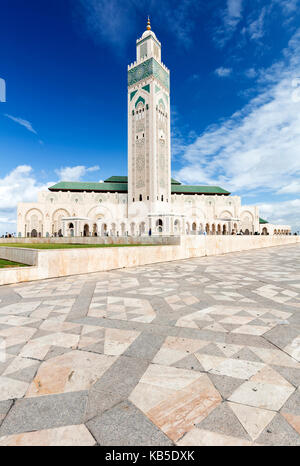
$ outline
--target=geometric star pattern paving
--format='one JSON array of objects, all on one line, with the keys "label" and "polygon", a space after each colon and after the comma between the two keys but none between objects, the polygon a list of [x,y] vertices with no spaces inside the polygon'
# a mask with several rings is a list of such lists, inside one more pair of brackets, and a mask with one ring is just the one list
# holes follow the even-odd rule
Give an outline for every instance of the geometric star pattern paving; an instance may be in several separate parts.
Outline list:
[{"label": "geometric star pattern paving", "polygon": [[210,257],[198,258],[133,268],[4,286],[0,287],[0,445],[300,445],[300,245],[292,245]]}]

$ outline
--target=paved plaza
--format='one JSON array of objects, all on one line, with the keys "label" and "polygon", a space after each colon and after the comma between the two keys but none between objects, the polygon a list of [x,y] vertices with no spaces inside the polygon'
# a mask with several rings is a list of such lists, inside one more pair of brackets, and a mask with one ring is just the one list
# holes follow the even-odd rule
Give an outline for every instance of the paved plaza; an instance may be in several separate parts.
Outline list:
[{"label": "paved plaza", "polygon": [[0,445],[300,445],[300,244],[210,257],[158,264],[133,268],[0,287]]}]

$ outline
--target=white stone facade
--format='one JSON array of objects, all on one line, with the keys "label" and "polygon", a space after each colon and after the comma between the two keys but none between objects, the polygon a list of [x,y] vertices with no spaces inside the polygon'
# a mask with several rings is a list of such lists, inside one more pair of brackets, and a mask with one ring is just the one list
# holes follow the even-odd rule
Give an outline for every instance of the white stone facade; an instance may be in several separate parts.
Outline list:
[{"label": "white stone facade", "polygon": [[226,191],[217,188],[216,192],[202,194],[200,188],[189,195],[189,187],[181,194],[172,193],[171,172],[170,103],[169,71],[161,61],[161,44],[149,27],[137,42],[136,61],[128,67],[128,185],[112,184],[117,188],[104,189],[109,184],[99,183],[99,190],[90,188],[83,183],[70,183],[71,187],[60,189],[59,185],[52,191],[39,192],[37,203],[19,203],[18,209],[17,233],[19,237],[86,236],[97,236],[110,235],[114,236],[160,234],[170,235],[199,234],[229,234],[242,232],[246,234],[290,234],[290,227],[265,224],[260,224],[258,206],[242,206],[240,197],[228,195]]},{"label": "white stone facade", "polygon": [[33,236],[49,237],[62,235],[67,236],[114,235],[119,236],[148,234],[151,227],[152,234],[200,234],[205,231],[209,234],[229,234],[241,231],[245,234],[253,234],[257,232],[264,234],[286,234],[290,233],[290,227],[267,224],[259,225],[259,208],[254,206],[241,206],[241,199],[237,196],[220,196],[172,194],[169,213],[161,216],[157,214],[144,216],[143,207],[137,203],[136,215],[128,216],[128,195],[123,193],[55,192],[41,191],[38,196],[38,203],[19,203],[18,208],[18,236],[24,237]]}]

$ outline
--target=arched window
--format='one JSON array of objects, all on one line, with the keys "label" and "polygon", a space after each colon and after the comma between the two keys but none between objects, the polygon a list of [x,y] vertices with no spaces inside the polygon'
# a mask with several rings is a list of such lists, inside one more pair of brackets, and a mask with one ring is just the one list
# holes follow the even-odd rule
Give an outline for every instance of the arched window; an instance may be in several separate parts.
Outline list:
[{"label": "arched window", "polygon": [[139,199],[139,201],[142,201],[142,194],[140,194]]}]

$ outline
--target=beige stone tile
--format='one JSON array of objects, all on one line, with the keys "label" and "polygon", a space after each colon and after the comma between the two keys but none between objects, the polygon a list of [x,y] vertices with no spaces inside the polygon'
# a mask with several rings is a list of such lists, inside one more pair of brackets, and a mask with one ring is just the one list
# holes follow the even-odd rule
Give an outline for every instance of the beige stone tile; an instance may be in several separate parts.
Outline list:
[{"label": "beige stone tile", "polygon": [[27,389],[29,384],[28,383],[12,379],[9,378],[4,376],[0,376],[0,401],[18,398],[22,398],[24,395]]},{"label": "beige stone tile", "polygon": [[195,357],[196,357],[203,367],[205,371],[210,371],[210,370],[218,367],[218,366],[226,359],[218,356],[214,356],[200,353],[195,353]]},{"label": "beige stone tile", "polygon": [[27,312],[31,312],[35,310],[41,303],[36,301],[34,302],[24,302],[11,304],[0,308],[0,316],[1,314],[10,315],[16,315],[21,314]]},{"label": "beige stone tile", "polygon": [[7,348],[11,346],[12,346],[27,342],[34,335],[36,331],[36,329],[27,327],[12,327],[4,330],[0,330],[0,337],[4,338],[5,339],[5,343]]},{"label": "beige stone tile", "polygon": [[14,358],[14,359],[9,365],[3,373],[2,375],[4,376],[8,376],[13,373],[24,369],[36,364],[37,362],[36,360],[25,358],[19,356],[19,357]]},{"label": "beige stone tile", "polygon": [[43,345],[38,342],[34,341],[36,340],[31,340],[23,347],[19,355],[25,358],[31,358],[39,360],[43,360],[46,355],[51,347],[51,345]]},{"label": "beige stone tile", "polygon": [[99,328],[103,328],[101,327],[88,325],[84,325],[81,332],[81,335],[83,335],[99,330]]},{"label": "beige stone tile", "polygon": [[238,352],[243,348],[243,346],[231,344],[223,343],[215,343],[218,348],[223,352],[225,356],[230,358],[232,356]]},{"label": "beige stone tile", "polygon": [[253,444],[246,440],[225,435],[214,432],[204,430],[195,428],[189,432],[179,441],[177,443],[178,446],[250,446]]},{"label": "beige stone tile", "polygon": [[300,436],[300,415],[293,415],[295,414],[281,412],[282,415],[289,423],[298,433]]},{"label": "beige stone tile", "polygon": [[1,316],[0,319],[0,324],[4,324],[13,326],[17,326],[21,327],[27,325],[34,324],[39,321],[37,319],[33,319],[28,317],[20,316],[7,315],[5,316]]},{"label": "beige stone tile", "polygon": [[49,350],[50,346],[59,346],[69,348],[74,348],[77,346],[79,339],[79,335],[68,334],[60,332],[34,339],[28,342],[21,350],[20,355],[24,357],[31,357],[37,359],[43,359]]},{"label": "beige stone tile", "polygon": [[83,423],[81,425],[67,426],[33,432],[29,432],[13,435],[2,437],[0,439],[0,446],[92,446],[97,443]]},{"label": "beige stone tile", "polygon": [[150,384],[140,382],[135,388],[129,396],[129,400],[136,405],[139,409],[145,413],[147,413],[149,410],[176,393],[175,389],[166,388],[161,386],[149,385]]},{"label": "beige stone tile", "polygon": [[153,360],[153,363],[165,365],[171,365],[174,363],[179,361],[189,354],[183,351],[184,350],[179,350],[167,348],[161,348],[155,356]]},{"label": "beige stone tile", "polygon": [[211,369],[210,372],[219,375],[227,376],[237,378],[244,379],[248,379],[255,374],[264,367],[264,364],[259,363],[255,362],[228,358],[219,364],[214,368]]},{"label": "beige stone tile", "polygon": [[284,348],[284,351],[291,355],[292,357],[293,358],[300,362],[300,336],[296,337],[298,338],[293,339],[291,343]]},{"label": "beige stone tile", "polygon": [[261,433],[265,428],[272,420],[276,414],[276,412],[262,409],[245,405],[234,403],[229,403],[229,405],[245,429],[250,436],[253,440],[257,439]]},{"label": "beige stone tile", "polygon": [[180,369],[172,367],[155,364],[151,364],[140,380],[141,383],[157,386],[170,389],[179,390],[184,388],[189,385],[200,377],[202,375],[198,372],[195,372],[190,370]]},{"label": "beige stone tile", "polygon": [[194,425],[202,421],[222,400],[220,395],[207,376],[204,374],[188,386],[172,395],[148,411],[147,415],[152,422],[165,433],[172,440],[176,442],[183,435],[194,427]]},{"label": "beige stone tile", "polygon": [[80,327],[80,324],[73,323],[69,322],[55,322],[52,320],[46,320],[41,324],[39,328],[47,331],[56,333],[59,332],[59,333],[76,329],[76,328]]},{"label": "beige stone tile", "polygon": [[173,296],[169,296],[164,299],[166,300],[168,304],[173,304],[178,302],[179,300],[180,302],[180,297],[177,295],[171,295]]},{"label": "beige stone tile", "polygon": [[275,365],[290,367],[296,367],[294,368],[300,367],[298,363],[289,356],[282,351],[276,349],[272,349],[249,346],[249,347],[261,360],[270,365],[274,364]]},{"label": "beige stone tile", "polygon": [[117,357],[75,350],[42,363],[35,378],[31,384],[26,394],[26,397],[31,397],[58,393],[62,393],[89,389],[103,374],[113,363]]},{"label": "beige stone tile", "polygon": [[288,387],[292,387],[292,385],[277,372],[269,366],[265,366],[251,378],[251,381],[265,383],[276,385],[279,385]]},{"label": "beige stone tile", "polygon": [[233,315],[235,316],[226,317],[226,318],[221,320],[220,323],[238,325],[243,325],[248,323],[252,321],[253,319],[253,317],[252,316],[246,317],[248,316],[239,316]]},{"label": "beige stone tile", "polygon": [[170,365],[178,361],[200,349],[208,345],[209,342],[205,341],[188,339],[173,337],[167,337],[163,345],[153,359],[153,363],[161,364]]},{"label": "beige stone tile", "polygon": [[227,306],[218,305],[206,309],[207,312],[211,314],[221,315],[228,316],[232,316],[240,312],[240,311],[244,309],[240,307],[234,307],[226,305]]},{"label": "beige stone tile", "polygon": [[110,329],[109,328],[105,330],[104,354],[111,355],[121,355],[133,342],[137,338],[140,333],[135,331],[128,330]]},{"label": "beige stone tile", "polygon": [[203,328],[206,330],[209,330],[217,332],[228,333],[229,333],[228,330],[223,327],[220,323],[216,322],[214,322],[214,323]]},{"label": "beige stone tile", "polygon": [[236,333],[241,334],[258,336],[262,335],[271,329],[267,326],[260,326],[248,325],[244,325],[232,331],[232,333]]},{"label": "beige stone tile", "polygon": [[99,340],[99,339],[86,336],[81,336],[78,345],[77,349],[82,349],[94,344],[100,341]]},{"label": "beige stone tile", "polygon": [[47,319],[49,315],[53,310],[55,306],[50,306],[46,308],[41,308],[31,313],[31,317],[41,320],[39,319]]},{"label": "beige stone tile", "polygon": [[237,403],[244,404],[264,409],[276,411],[280,410],[283,405],[290,395],[294,392],[295,388],[286,386],[270,384],[252,381],[248,381],[243,384],[230,396],[229,400]]},{"label": "beige stone tile", "polygon": [[168,349],[180,350],[184,352],[193,353],[198,350],[208,345],[209,341],[200,340],[183,338],[175,337],[167,337],[164,343],[163,347],[170,348]]}]

